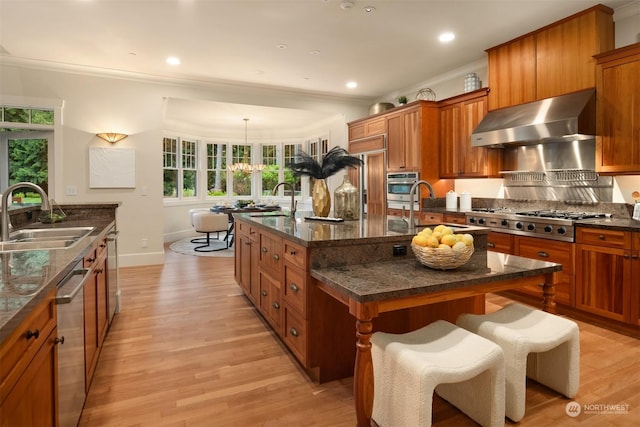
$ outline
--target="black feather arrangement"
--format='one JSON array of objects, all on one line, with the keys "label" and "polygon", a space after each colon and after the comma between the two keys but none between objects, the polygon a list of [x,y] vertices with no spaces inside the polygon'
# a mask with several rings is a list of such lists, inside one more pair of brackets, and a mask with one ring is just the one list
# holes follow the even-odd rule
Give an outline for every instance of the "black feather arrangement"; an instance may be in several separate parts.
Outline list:
[{"label": "black feather arrangement", "polygon": [[297,156],[296,161],[289,164],[288,166],[295,176],[308,176],[317,179],[324,179],[333,175],[343,168],[350,167],[355,168],[364,163],[361,159],[355,156],[350,155],[345,149],[336,146],[331,149],[324,157],[321,164],[311,156],[304,152],[300,152]]}]

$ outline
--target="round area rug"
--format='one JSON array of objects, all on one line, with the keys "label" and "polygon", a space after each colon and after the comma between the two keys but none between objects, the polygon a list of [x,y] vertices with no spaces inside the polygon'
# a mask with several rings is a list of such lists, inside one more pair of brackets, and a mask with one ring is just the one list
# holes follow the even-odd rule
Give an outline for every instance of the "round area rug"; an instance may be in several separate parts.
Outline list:
[{"label": "round area rug", "polygon": [[[234,257],[234,248],[232,247],[226,249],[209,252],[197,252],[193,249],[204,244],[201,243],[197,244],[190,241],[195,237],[190,237],[188,238],[182,239],[172,243],[169,247],[173,252],[190,255],[216,257]],[[214,238],[210,238],[210,248],[201,248],[204,249],[217,249],[226,247],[226,242],[222,240],[218,240]]]}]

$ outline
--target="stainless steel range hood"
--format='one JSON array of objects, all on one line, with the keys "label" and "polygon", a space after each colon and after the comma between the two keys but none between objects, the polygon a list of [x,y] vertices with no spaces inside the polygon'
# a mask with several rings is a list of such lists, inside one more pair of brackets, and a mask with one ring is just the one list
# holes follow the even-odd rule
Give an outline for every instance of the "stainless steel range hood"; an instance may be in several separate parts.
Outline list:
[{"label": "stainless steel range hood", "polygon": [[471,136],[471,145],[475,147],[485,146],[494,147],[501,147],[509,145],[524,145],[553,142],[581,140],[594,138],[595,132],[595,89],[589,89],[565,95],[492,111],[488,113],[480,123]]}]

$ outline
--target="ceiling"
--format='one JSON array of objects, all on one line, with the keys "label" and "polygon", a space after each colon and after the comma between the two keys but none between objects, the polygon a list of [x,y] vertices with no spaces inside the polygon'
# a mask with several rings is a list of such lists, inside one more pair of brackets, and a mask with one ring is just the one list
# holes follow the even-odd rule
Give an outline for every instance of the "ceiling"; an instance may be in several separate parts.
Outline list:
[{"label": "ceiling", "polygon": [[[58,67],[87,69],[106,74],[126,72],[141,76],[202,82],[231,83],[374,101],[387,94],[407,88],[485,57],[484,50],[594,5],[595,0],[351,0],[38,0],[0,0],[0,60],[33,63]],[[438,36],[443,30],[456,33],[456,39],[446,45],[438,42]],[[603,4],[615,8],[638,1],[624,0],[601,0]],[[177,55],[182,63],[177,66],[167,65],[165,58]],[[353,90],[344,85],[349,81],[356,81],[359,85]],[[364,11],[365,6],[373,6],[376,11],[369,13]]]}]

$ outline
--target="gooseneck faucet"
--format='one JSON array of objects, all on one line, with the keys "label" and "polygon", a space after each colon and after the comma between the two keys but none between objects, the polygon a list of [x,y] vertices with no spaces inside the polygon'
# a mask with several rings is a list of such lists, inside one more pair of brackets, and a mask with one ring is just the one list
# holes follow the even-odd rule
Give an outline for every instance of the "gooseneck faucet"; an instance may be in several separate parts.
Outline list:
[{"label": "gooseneck faucet", "polygon": [[295,215],[297,207],[297,201],[294,200],[294,188],[293,184],[286,182],[279,182],[274,188],[272,194],[276,196],[278,192],[278,188],[281,186],[289,186],[291,190],[291,199],[290,214],[291,218],[295,218]]},{"label": "gooseneck faucet", "polygon": [[50,207],[48,197],[44,190],[38,185],[28,182],[19,182],[8,187],[2,195],[1,206],[2,212],[1,237],[1,241],[5,241],[9,240],[9,235],[12,228],[13,228],[10,222],[10,218],[8,210],[8,199],[14,190],[20,188],[30,188],[39,193],[42,199],[41,206],[41,210],[50,210]]},{"label": "gooseneck faucet", "polygon": [[414,183],[410,189],[409,194],[409,222],[408,227],[410,232],[415,231],[414,210],[414,199],[416,191],[420,185],[424,185],[428,188],[430,195],[430,199],[435,199],[435,192],[432,186],[428,182],[423,180],[419,180]]}]

